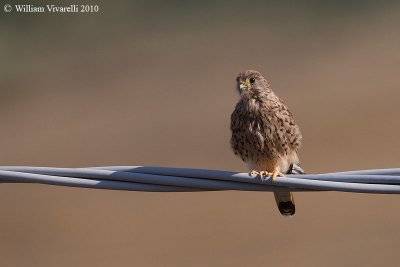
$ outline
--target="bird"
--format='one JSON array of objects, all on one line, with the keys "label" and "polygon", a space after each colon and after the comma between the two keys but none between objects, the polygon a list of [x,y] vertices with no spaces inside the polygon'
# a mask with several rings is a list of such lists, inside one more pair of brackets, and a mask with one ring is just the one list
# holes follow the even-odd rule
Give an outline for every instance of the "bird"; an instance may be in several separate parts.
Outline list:
[{"label": "bird", "polygon": [[[255,70],[248,70],[240,72],[236,79],[236,87],[240,97],[231,116],[231,136],[230,143],[233,150],[234,154],[241,158],[248,166],[249,170],[249,175],[256,175],[264,179],[271,178],[272,182],[277,177],[283,177],[287,174],[303,174],[304,172],[299,162],[298,151],[301,145],[302,137],[299,127],[295,122],[293,115],[283,101],[273,92],[267,79],[259,72]],[[296,209],[293,194],[292,192],[274,192],[276,203],[281,214],[285,216],[294,216]]]}]

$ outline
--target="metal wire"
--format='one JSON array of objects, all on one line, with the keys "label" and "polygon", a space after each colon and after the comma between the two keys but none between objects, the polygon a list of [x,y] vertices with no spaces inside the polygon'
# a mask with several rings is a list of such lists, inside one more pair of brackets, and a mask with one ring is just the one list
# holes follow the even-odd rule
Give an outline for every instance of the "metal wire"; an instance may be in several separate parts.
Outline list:
[{"label": "metal wire", "polygon": [[226,190],[259,191],[336,191],[366,193],[400,194],[400,168],[394,169],[381,169],[319,174],[288,175],[284,177],[278,177],[273,181],[269,178],[264,180],[259,177],[251,176],[247,173],[240,173],[215,170],[157,167],[131,166],[121,166],[78,168],[27,167],[21,166],[5,166],[0,168],[0,183],[35,183],[53,185],[89,188],[156,192],[188,192]]}]

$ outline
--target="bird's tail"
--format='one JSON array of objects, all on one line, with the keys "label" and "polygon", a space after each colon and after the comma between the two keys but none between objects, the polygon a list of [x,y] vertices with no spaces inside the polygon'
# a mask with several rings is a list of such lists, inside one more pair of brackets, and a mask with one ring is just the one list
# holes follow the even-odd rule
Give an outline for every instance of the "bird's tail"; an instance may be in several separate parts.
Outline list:
[{"label": "bird's tail", "polygon": [[[280,212],[283,216],[293,216],[295,213],[295,204],[294,200],[293,193],[289,192],[274,192],[276,203]],[[306,173],[304,171],[299,164],[291,164],[289,169],[286,174],[302,174]]]}]

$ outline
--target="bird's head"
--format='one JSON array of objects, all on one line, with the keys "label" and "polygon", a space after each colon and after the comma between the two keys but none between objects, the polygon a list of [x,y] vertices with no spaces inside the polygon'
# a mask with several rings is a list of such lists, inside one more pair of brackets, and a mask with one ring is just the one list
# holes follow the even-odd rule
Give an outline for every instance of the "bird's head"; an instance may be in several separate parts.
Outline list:
[{"label": "bird's head", "polygon": [[239,73],[239,74],[236,79],[237,83],[237,89],[242,97],[244,96],[248,97],[252,97],[267,94],[270,92],[270,87],[267,80],[262,76],[260,72],[253,70],[249,70]]}]

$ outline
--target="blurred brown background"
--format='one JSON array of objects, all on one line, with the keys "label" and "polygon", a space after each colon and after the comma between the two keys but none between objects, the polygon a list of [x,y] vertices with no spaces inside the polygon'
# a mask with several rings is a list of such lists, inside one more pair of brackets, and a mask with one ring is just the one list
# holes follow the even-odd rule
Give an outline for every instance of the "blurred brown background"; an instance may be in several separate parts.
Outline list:
[{"label": "blurred brown background", "polygon": [[[258,69],[268,77],[276,93],[285,100],[295,115],[305,138],[300,155],[306,171],[313,173],[362,169],[400,167],[400,120],[400,52],[400,5],[393,1],[314,1],[271,2],[266,1],[152,1],[116,1],[112,3],[84,2],[101,6],[99,14],[21,14],[0,12],[0,133],[0,165],[18,165],[72,167],[112,165],[150,165],[246,171],[246,166],[234,156],[229,147],[229,119],[238,97],[234,88],[236,73],[249,68]],[[94,190],[39,185],[1,184],[0,189],[0,266],[351,266],[396,266],[400,263],[399,246],[400,203],[397,195],[373,195],[329,192],[296,194],[297,215],[290,219],[279,216],[272,194],[247,192],[173,193],[150,193]],[[62,1],[58,4],[76,4],[80,2]],[[8,1],[9,4],[33,3]]]}]

